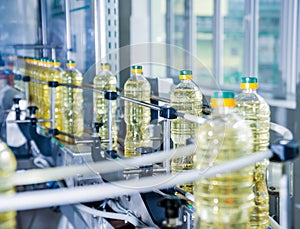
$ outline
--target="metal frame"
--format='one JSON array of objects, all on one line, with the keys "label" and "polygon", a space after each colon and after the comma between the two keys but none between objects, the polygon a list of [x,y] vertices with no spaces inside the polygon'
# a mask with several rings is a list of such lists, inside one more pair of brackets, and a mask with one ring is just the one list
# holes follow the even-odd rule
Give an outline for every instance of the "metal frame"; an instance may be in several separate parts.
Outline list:
[{"label": "metal frame", "polygon": [[193,12],[193,0],[184,0],[184,17],[185,21],[184,36],[184,49],[186,50],[185,53],[185,68],[190,69],[192,69],[192,65],[193,61],[192,58],[194,55],[194,51],[195,43],[194,45],[195,38],[194,40],[195,36],[194,27],[195,29],[194,22],[195,22]]},{"label": "metal frame", "polygon": [[259,0],[245,0],[245,7],[244,26],[245,30],[244,39],[244,60],[243,58],[244,64],[243,69],[245,77],[246,76],[258,76],[258,29],[259,7]]},{"label": "metal frame", "polygon": [[71,39],[71,30],[70,13],[70,2],[69,0],[65,0],[65,12],[66,28],[66,56],[68,61],[71,57],[70,58],[72,48]]},{"label": "metal frame", "polygon": [[171,76],[172,72],[172,68],[171,68],[173,61],[173,57],[174,55],[172,51],[171,44],[173,43],[174,39],[174,1],[172,0],[166,0],[166,41],[167,45],[166,49],[167,61],[166,59],[167,67],[167,76]]},{"label": "metal frame", "polygon": [[282,73],[281,75],[281,79],[286,85],[286,90],[294,94],[296,93],[296,59],[297,51],[296,53],[297,31],[297,21],[298,1],[288,0],[289,1],[282,0],[281,2],[282,6],[280,31],[281,41],[281,45],[280,49],[281,55],[279,60],[280,68]]},{"label": "metal frame", "polygon": [[222,2],[224,1],[214,0],[214,13],[213,20],[214,24],[213,29],[213,64],[214,62],[213,68],[213,72],[217,82],[221,85],[224,81],[223,72],[223,56],[224,44],[223,40],[224,30],[224,19],[222,13]]}]

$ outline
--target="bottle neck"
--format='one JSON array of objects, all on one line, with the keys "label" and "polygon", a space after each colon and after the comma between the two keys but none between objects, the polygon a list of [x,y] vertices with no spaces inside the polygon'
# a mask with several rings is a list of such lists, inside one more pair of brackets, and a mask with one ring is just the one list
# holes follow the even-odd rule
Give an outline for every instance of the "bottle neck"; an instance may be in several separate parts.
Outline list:
[{"label": "bottle neck", "polygon": [[224,115],[229,114],[234,112],[234,107],[216,107],[218,108],[214,108],[212,114],[215,116]]},{"label": "bottle neck", "polygon": [[242,92],[245,93],[256,93],[257,90],[255,89],[249,88],[245,88],[247,89],[243,89]]}]

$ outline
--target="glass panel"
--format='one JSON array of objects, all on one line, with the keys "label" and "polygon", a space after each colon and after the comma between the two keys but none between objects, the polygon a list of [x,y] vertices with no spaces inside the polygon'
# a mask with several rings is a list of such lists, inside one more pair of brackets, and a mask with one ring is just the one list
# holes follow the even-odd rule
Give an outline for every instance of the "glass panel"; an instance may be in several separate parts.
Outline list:
[{"label": "glass panel", "polygon": [[194,1],[194,13],[196,20],[196,51],[195,56],[196,54],[197,59],[194,63],[194,71],[196,71],[194,74],[194,79],[198,84],[205,85],[209,85],[212,83],[213,79],[211,72],[213,71],[213,19],[214,5],[213,0],[202,0],[200,1]]},{"label": "glass panel", "polygon": [[243,69],[243,45],[244,33],[243,29],[244,9],[244,0],[224,0],[222,11],[224,18],[224,57],[223,61],[224,73],[224,84],[230,84],[239,85],[240,79],[242,75]]},{"label": "glass panel", "polygon": [[175,0],[173,4],[174,4],[174,36],[173,34],[174,41],[171,43],[175,46],[173,50],[173,64],[172,64],[175,68],[179,68],[178,69],[177,71],[176,69],[173,70],[171,74],[175,76],[174,80],[176,84],[179,80],[178,79],[178,71],[182,69],[184,65],[184,50],[183,52],[184,46],[184,31],[185,27],[184,8],[185,10],[184,4],[184,0]]},{"label": "glass panel", "polygon": [[258,46],[259,44],[258,53],[258,73],[260,81],[260,84],[264,89],[271,88],[276,85],[279,81],[278,55],[279,47],[280,16],[281,12],[281,0],[259,0],[259,35]]},{"label": "glass panel", "polygon": [[[15,54],[14,50],[10,47],[6,45],[19,44],[35,44],[38,40],[37,34],[38,24],[38,14],[37,16],[38,8],[37,1],[30,1],[30,5],[26,0],[16,0],[14,1],[1,1],[0,14],[1,15],[0,22],[0,48],[2,53],[7,54]],[[17,54],[27,56],[34,56],[35,54],[33,49],[19,49]]]},{"label": "glass panel", "polygon": [[162,44],[160,45],[152,45],[151,50],[152,54],[152,60],[151,71],[152,76],[163,77],[167,77],[166,72],[167,74],[166,57],[166,50],[167,50],[164,44],[166,43],[166,1],[156,0],[152,0],[151,3],[151,39],[152,43],[158,44]]}]

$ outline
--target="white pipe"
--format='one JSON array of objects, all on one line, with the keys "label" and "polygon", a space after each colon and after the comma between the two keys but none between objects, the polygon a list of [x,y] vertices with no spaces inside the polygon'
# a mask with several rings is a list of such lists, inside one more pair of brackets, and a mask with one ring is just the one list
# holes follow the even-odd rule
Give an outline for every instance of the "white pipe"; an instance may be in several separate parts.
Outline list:
[{"label": "white pipe", "polygon": [[269,219],[270,225],[272,229],[284,229],[271,217],[269,217]]},{"label": "white pipe", "polygon": [[288,195],[289,197],[288,188],[288,180],[287,175],[283,175],[280,180],[280,186],[279,195],[280,205],[279,203],[280,208],[279,221],[283,229],[284,228],[288,228],[288,215],[286,214],[290,214],[288,212]]},{"label": "white pipe", "polygon": [[188,183],[200,179],[212,177],[217,174],[230,172],[236,170],[252,165],[266,158],[270,158],[273,154],[269,151],[264,151],[223,163],[209,168],[205,171],[191,170],[186,172],[182,172],[174,174],[168,174],[160,176],[148,177],[142,179],[136,180],[121,181],[97,185],[77,187],[56,189],[52,190],[43,190],[26,192],[9,195],[0,195],[0,212],[11,210],[22,210],[40,208],[59,205],[67,205],[82,202],[89,202],[109,198],[113,198],[122,195],[144,192],[171,187],[178,184]]},{"label": "white pipe", "polygon": [[291,140],[293,139],[293,135],[291,131],[288,129],[278,124],[274,123],[271,122],[270,125],[270,129],[278,133],[283,136],[284,139],[287,140]]},{"label": "white pipe", "polygon": [[39,183],[56,180],[61,180],[70,177],[74,177],[80,175],[84,175],[93,173],[96,174],[100,174],[118,171],[127,168],[135,168],[143,165],[148,164],[158,163],[164,161],[169,160],[173,158],[191,155],[195,152],[195,145],[187,145],[189,146],[182,147],[164,152],[158,152],[151,154],[141,156],[127,159],[119,160],[109,160],[100,162],[92,163],[88,163],[81,165],[65,166],[61,167],[49,168],[41,170],[42,169],[36,169],[19,172],[15,173],[12,179],[13,185],[24,185],[28,184]]}]

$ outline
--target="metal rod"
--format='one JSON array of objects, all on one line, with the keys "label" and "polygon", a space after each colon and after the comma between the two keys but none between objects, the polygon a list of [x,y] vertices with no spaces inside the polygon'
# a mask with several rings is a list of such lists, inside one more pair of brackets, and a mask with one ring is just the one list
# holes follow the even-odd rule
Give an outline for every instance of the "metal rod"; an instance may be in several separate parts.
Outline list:
[{"label": "metal rod", "polygon": [[174,38],[174,14],[174,1],[172,0],[167,0],[166,3],[166,39],[167,47],[166,45],[167,61],[167,76],[171,76],[172,71],[171,67],[173,63],[174,59],[173,50],[174,48],[170,45],[173,44]]},{"label": "metal rod", "polygon": [[56,52],[55,48],[51,48],[51,57],[53,60],[56,59]]},{"label": "metal rod", "polygon": [[25,81],[27,82],[24,81],[24,85],[25,95],[25,100],[26,98],[28,105],[29,103],[29,82]]},{"label": "metal rod", "polygon": [[98,67],[101,58],[100,57],[100,43],[99,26],[99,21],[100,23],[99,16],[99,0],[93,0],[93,4],[94,24],[94,37],[95,55],[95,72],[97,73],[99,69],[99,65]]},{"label": "metal rod", "polygon": [[245,49],[244,54],[244,75],[249,76],[257,76],[258,70],[258,19],[259,5],[258,0],[247,0],[249,1],[245,1],[245,14],[244,18],[245,18],[244,22],[245,24],[244,45]]},{"label": "metal rod", "polygon": [[[41,14],[42,36],[42,44],[45,45],[48,43],[47,40],[47,7],[46,9],[47,5],[47,2],[44,0],[40,0]],[[45,49],[43,49],[43,57],[47,56],[48,53],[47,53]]]},{"label": "metal rod", "polygon": [[51,87],[50,90],[50,115],[51,125],[51,129],[55,129],[55,107],[56,97],[55,99],[56,95],[56,90],[55,92],[56,88],[55,87]]},{"label": "metal rod", "polygon": [[112,114],[113,116],[112,109],[112,100],[107,100],[108,104],[108,140],[109,138],[108,146],[108,150],[111,151],[112,149],[112,118],[113,120]]},{"label": "metal rod", "polygon": [[107,27],[106,29],[107,21],[106,22],[107,9],[106,4],[107,0],[98,0],[99,2],[99,11],[97,12],[100,12],[100,24],[97,25],[100,26],[100,58],[105,61],[107,60],[105,60],[107,53]]},{"label": "metal rod", "polygon": [[214,52],[213,59],[215,64],[214,65],[214,74],[219,84],[222,84],[224,79],[223,74],[223,61],[222,63],[223,57],[223,46],[224,21],[222,13],[222,1],[214,0],[214,14],[213,21],[214,19],[213,34],[213,42]]},{"label": "metal rod", "polygon": [[65,12],[66,28],[66,42],[67,56],[67,60],[71,59],[70,58],[71,46],[71,33],[70,16],[70,4],[69,0],[65,0]]},{"label": "metal rod", "polygon": [[[163,129],[164,127],[163,136],[163,149],[165,152],[170,150],[170,121],[169,119],[165,119],[163,122]],[[163,162],[164,168],[165,168],[167,173],[169,173],[171,172],[171,168],[170,161],[169,159]]]}]

